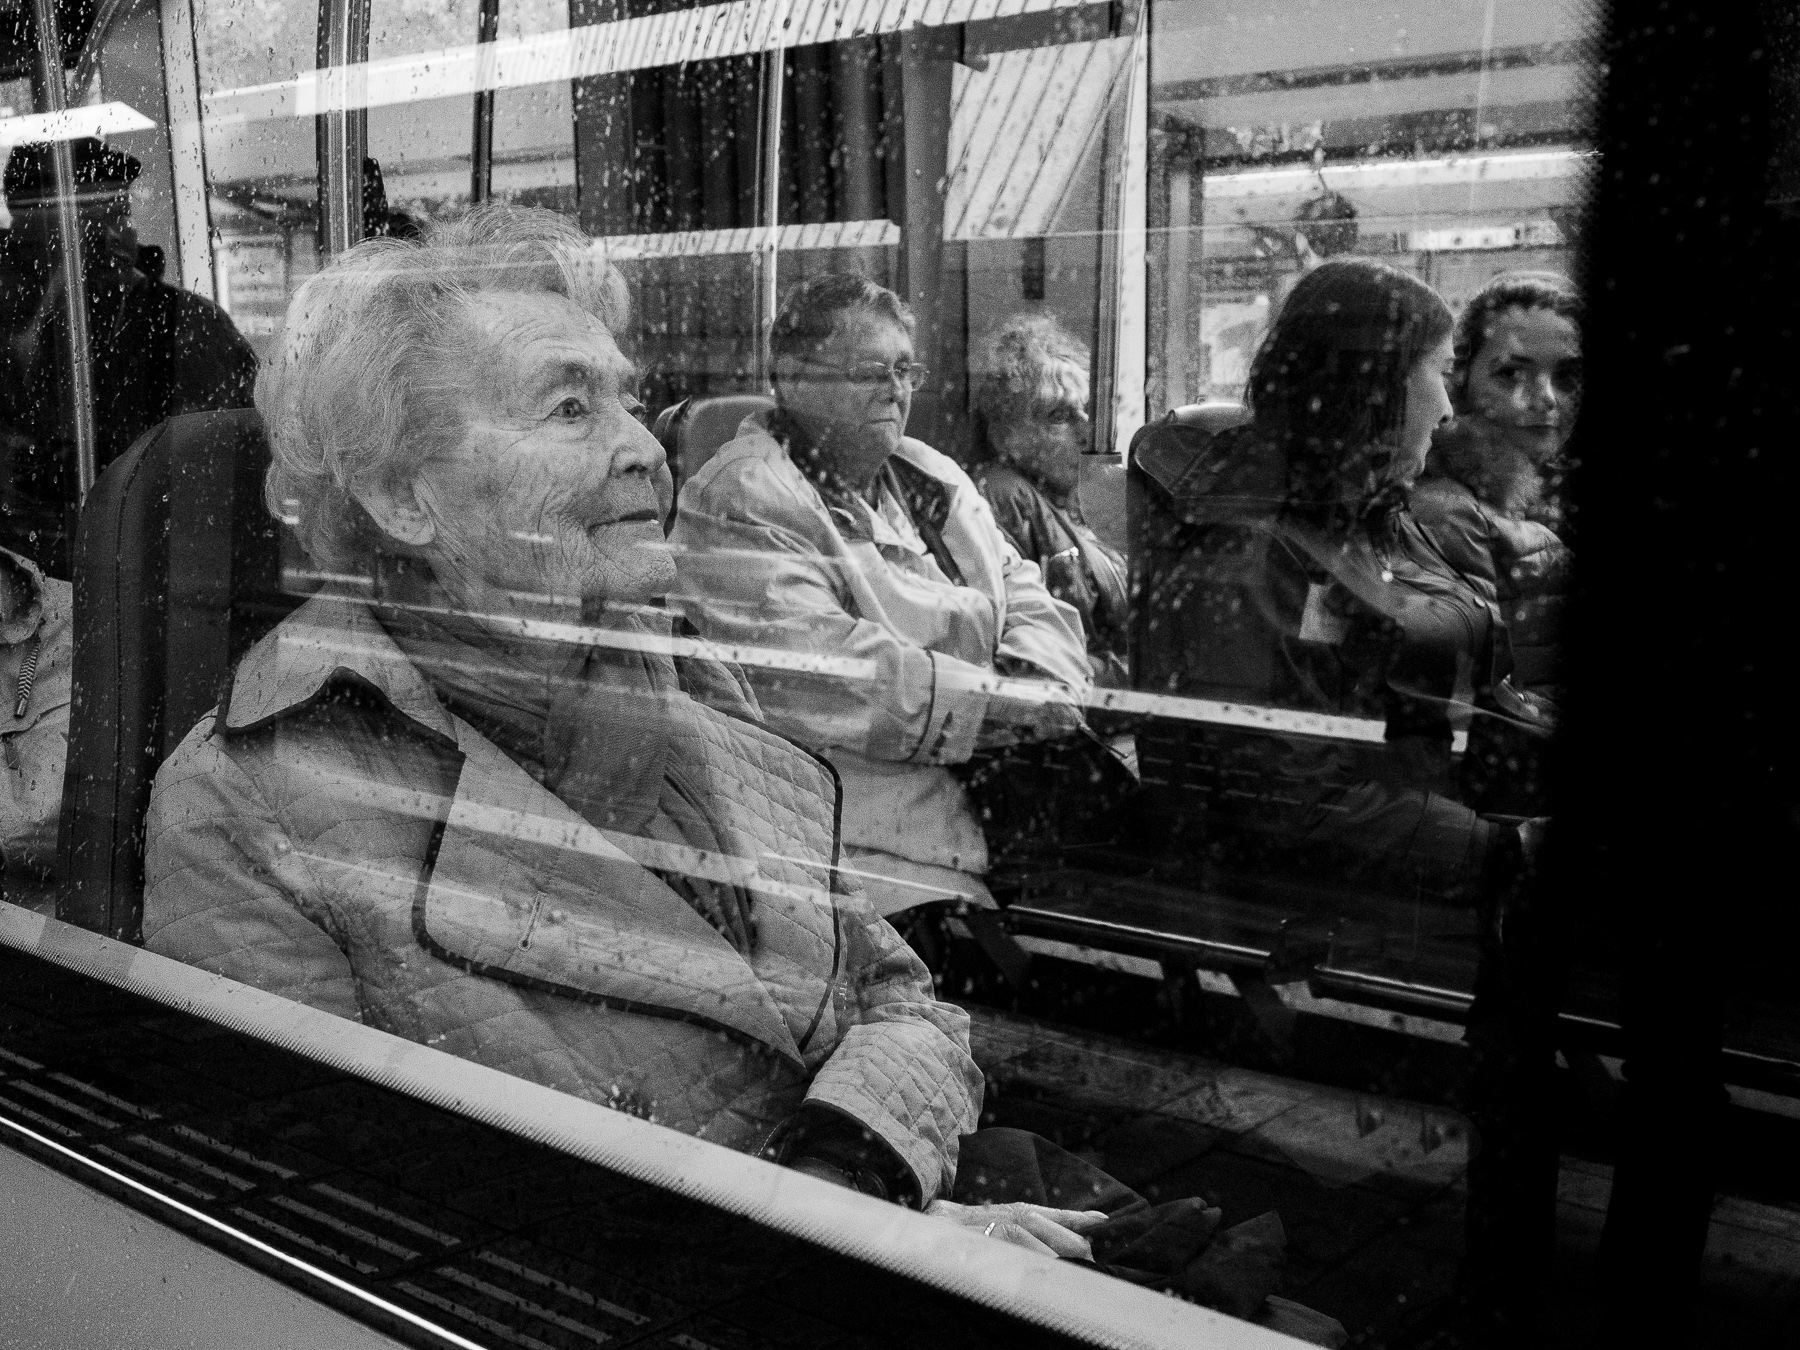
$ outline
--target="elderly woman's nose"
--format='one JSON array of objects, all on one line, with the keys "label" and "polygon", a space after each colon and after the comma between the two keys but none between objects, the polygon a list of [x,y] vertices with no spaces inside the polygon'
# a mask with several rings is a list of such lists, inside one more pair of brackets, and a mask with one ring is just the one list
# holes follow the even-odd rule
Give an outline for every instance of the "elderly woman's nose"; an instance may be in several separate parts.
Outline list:
[{"label": "elderly woman's nose", "polygon": [[611,466],[611,473],[653,475],[666,465],[666,455],[663,447],[653,434],[634,422],[624,435],[615,450]]}]

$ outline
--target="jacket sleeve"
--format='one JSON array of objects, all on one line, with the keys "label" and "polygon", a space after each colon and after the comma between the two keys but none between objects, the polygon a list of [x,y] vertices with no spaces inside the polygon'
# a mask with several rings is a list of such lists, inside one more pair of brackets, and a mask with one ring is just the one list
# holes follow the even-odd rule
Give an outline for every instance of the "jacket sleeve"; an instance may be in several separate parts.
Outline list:
[{"label": "jacket sleeve", "polygon": [[145,946],[151,951],[353,1020],[361,1017],[351,962],[332,936],[308,915],[318,891],[312,874],[249,776],[213,734],[210,715],[195,728],[157,775],[146,825]]},{"label": "jacket sleeve", "polygon": [[1511,600],[1560,594],[1566,583],[1571,552],[1549,527],[1536,521],[1503,519],[1498,521],[1495,540],[1495,569],[1499,594]]},{"label": "jacket sleeve", "polygon": [[970,1053],[968,1014],[933,997],[931,975],[911,948],[861,897],[839,897],[846,978],[839,983],[837,1012],[843,1033],[834,1052],[816,1074],[807,1094],[808,1105],[829,1107],[856,1120],[891,1149],[913,1173],[921,1205],[950,1192],[955,1176],[960,1137],[977,1129],[985,1082]]},{"label": "jacket sleeve", "polygon": [[997,652],[999,658],[1025,664],[1033,670],[1080,693],[1085,693],[1092,681],[1085,630],[1075,607],[1050,595],[1036,564],[1019,558],[1009,546],[1005,572],[1007,603],[1005,624]]},{"label": "jacket sleeve", "polygon": [[1453,567],[1469,578],[1494,588],[1497,580],[1496,550],[1500,547],[1494,514],[1465,489],[1431,480],[1416,487],[1411,503],[1414,517],[1429,538]]},{"label": "jacket sleeve", "polygon": [[1005,593],[1005,615],[995,665],[1005,674],[1008,663],[1023,664],[1033,672],[1063,684],[1084,694],[1092,682],[1083,621],[1074,606],[1051,595],[1037,563],[1022,556],[1006,533],[1001,529],[987,500],[972,492],[975,512],[994,533],[1001,553],[1000,564]]},{"label": "jacket sleeve", "polygon": [[672,534],[680,576],[676,605],[704,636],[712,641],[793,652],[833,661],[872,662],[873,675],[772,670],[747,652],[742,659],[770,725],[813,747],[843,747],[875,760],[945,764],[967,760],[986,714],[988,695],[972,687],[989,671],[917,645],[855,612],[850,559],[839,551],[823,506],[805,500],[765,462],[743,457],[687,485]]}]

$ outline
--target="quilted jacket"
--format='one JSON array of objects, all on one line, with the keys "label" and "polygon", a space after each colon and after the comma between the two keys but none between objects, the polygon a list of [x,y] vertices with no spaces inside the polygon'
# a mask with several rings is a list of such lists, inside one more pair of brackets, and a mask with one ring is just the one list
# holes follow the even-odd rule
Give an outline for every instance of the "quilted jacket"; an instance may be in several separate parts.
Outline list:
[{"label": "quilted jacket", "polygon": [[888,564],[864,522],[828,504],[775,438],[756,420],[747,418],[734,438],[683,487],[674,531],[684,614],[710,639],[873,663],[873,677],[801,676],[785,671],[748,669],[770,724],[828,755],[843,777],[845,843],[923,865],[979,875],[988,869],[987,845],[960,784],[946,767],[967,761],[978,746],[990,697],[978,687],[998,669],[1050,678],[1084,693],[1090,681],[1085,641],[1076,611],[1046,591],[1036,566],[1017,555],[970,478],[946,456],[908,437],[890,460],[909,487],[935,502],[935,528],[964,585],[985,598],[983,649],[952,654],[910,637],[906,598],[887,584]]},{"label": "quilted jacket", "polygon": [[[910,1171],[921,1201],[950,1189],[960,1135],[975,1129],[983,1081],[969,1056],[966,1015],[932,998],[929,974],[896,933],[836,880],[836,787],[829,767],[762,728],[704,709],[694,723],[722,853],[699,853],[594,828],[442,705],[365,605],[320,597],[308,602],[244,657],[224,705],[194,728],[158,774],[148,822],[145,936],[151,950],[735,1148],[756,1150],[803,1105],[847,1117],[885,1143]],[[750,894],[758,937],[746,960],[650,869],[733,881]]]}]

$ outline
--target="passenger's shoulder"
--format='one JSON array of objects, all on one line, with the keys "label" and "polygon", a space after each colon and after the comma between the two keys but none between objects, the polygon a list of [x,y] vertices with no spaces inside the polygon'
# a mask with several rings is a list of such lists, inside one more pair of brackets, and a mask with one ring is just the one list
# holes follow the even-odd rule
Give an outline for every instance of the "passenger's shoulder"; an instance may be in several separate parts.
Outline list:
[{"label": "passenger's shoulder", "polygon": [[1035,505],[1041,496],[1039,490],[1012,466],[997,463],[982,466],[975,470],[974,479],[979,489],[991,504],[998,508],[1004,504],[1023,510]]},{"label": "passenger's shoulder", "polygon": [[966,471],[953,459],[922,441],[909,437],[903,437],[894,456],[955,489],[963,489],[973,493],[977,491],[975,484]]},{"label": "passenger's shoulder", "polygon": [[1452,477],[1436,474],[1429,474],[1416,481],[1410,491],[1409,498],[1414,513],[1422,518],[1427,511],[1435,515],[1457,512],[1484,512],[1484,508],[1474,493],[1467,485]]},{"label": "passenger's shoulder", "polygon": [[765,431],[758,429],[743,432],[719,448],[707,462],[682,488],[683,499],[691,495],[704,499],[717,499],[749,489],[763,493],[779,493],[805,481],[783,445]]},{"label": "passenger's shoulder", "polygon": [[220,734],[217,708],[209,709],[184,736],[157,771],[153,784],[152,815],[162,823],[197,811],[210,817],[254,808],[261,796],[254,782],[253,766],[245,761],[257,757],[260,739],[232,740]]},{"label": "passenger's shoulder", "polygon": [[1498,537],[1495,514],[1464,485],[1453,479],[1435,476],[1419,480],[1409,492],[1408,505],[1414,523],[1452,564],[1463,571],[1492,578],[1494,571],[1494,556]]},{"label": "passenger's shoulder", "polygon": [[816,491],[792,461],[783,445],[763,431],[745,433],[722,447],[681,489],[677,520],[698,515],[722,519],[752,520],[806,530],[826,517]]},{"label": "passenger's shoulder", "polygon": [[184,322],[205,326],[216,326],[230,329],[233,333],[237,332],[236,327],[224,310],[213,301],[183,288],[170,286],[164,282],[156,282],[158,286],[169,292],[178,314]]}]

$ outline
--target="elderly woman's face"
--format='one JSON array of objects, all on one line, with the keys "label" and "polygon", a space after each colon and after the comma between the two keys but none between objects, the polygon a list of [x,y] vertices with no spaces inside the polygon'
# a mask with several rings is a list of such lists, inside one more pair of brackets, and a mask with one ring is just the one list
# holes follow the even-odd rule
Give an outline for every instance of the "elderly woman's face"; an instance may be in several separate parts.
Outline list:
[{"label": "elderly woman's face", "polygon": [[[893,368],[913,363],[914,347],[904,328],[884,315],[864,310],[849,310],[839,315],[831,339],[807,359],[784,359],[778,372],[780,401],[805,432],[836,458],[840,472],[857,484],[870,479],[900,444],[910,410],[912,387]],[[878,366],[890,373],[874,375]]]},{"label": "elderly woman's face", "polygon": [[602,323],[566,298],[548,293],[489,293],[471,302],[469,317],[485,355],[469,373],[462,444],[424,465],[413,481],[414,496],[434,527],[425,551],[442,580],[449,569],[468,581],[528,594],[635,601],[665,594],[675,575],[661,525],[667,474],[662,446],[634,417],[628,386],[632,370]]},{"label": "elderly woman's face", "polygon": [[1055,493],[1068,493],[1078,485],[1081,456],[1091,449],[1092,429],[1085,405],[1066,401],[1047,405],[1036,405],[1006,419],[1005,425],[989,431],[1000,458]]}]

